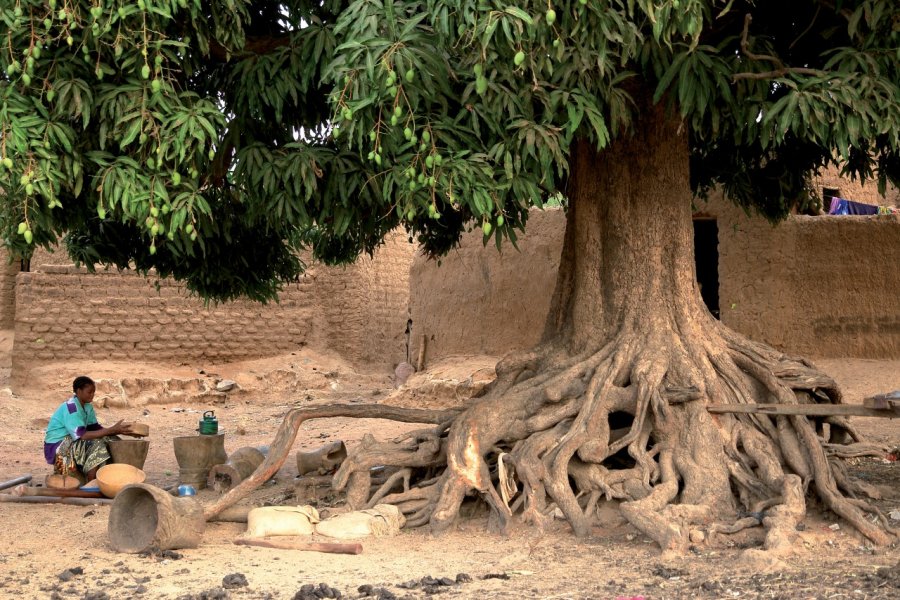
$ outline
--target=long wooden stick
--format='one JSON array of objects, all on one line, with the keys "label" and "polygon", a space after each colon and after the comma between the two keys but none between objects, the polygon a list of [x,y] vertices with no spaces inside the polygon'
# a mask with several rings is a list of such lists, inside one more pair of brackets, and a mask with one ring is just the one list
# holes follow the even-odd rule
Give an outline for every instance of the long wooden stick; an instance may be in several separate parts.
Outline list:
[{"label": "long wooden stick", "polygon": [[283,542],[264,539],[252,538],[237,538],[233,543],[237,545],[254,546],[269,548],[291,550],[312,551],[326,553],[359,555],[363,549],[361,543],[326,543],[304,542]]},{"label": "long wooden stick", "polygon": [[32,487],[23,485],[12,489],[10,492],[13,495],[51,497],[67,497],[90,498],[105,498],[101,492],[97,491],[87,491],[79,489],[61,489],[38,487]]},{"label": "long wooden stick", "polygon": [[54,504],[60,504],[86,506],[101,504],[112,504],[114,500],[105,498],[92,498],[36,496],[15,496],[7,494],[0,494],[0,503],[6,502],[15,503]]},{"label": "long wooden stick", "polygon": [[342,404],[292,409],[285,415],[265,460],[252,474],[214,503],[205,508],[204,513],[206,520],[210,520],[225,509],[243,499],[263,483],[275,475],[287,459],[302,423],[307,420],[321,418],[345,417],[383,419],[409,423],[444,423],[458,415],[461,410],[433,410],[415,409],[378,405],[350,405]]},{"label": "long wooden stick", "polygon": [[745,404],[709,405],[705,408],[711,413],[755,413],[785,415],[828,416],[860,416],[894,418],[900,417],[900,407],[895,407],[891,409],[877,409],[858,405],[821,403],[817,404]]},{"label": "long wooden stick", "polygon": [[3,482],[0,482],[0,490],[8,489],[17,485],[26,483],[30,482],[32,478],[32,474],[28,474],[23,476]]}]

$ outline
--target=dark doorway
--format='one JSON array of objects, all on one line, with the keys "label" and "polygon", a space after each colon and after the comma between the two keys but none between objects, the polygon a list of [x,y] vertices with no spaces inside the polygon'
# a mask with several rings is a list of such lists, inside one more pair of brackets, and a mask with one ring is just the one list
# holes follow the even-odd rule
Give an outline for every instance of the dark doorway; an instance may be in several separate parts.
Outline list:
[{"label": "dark doorway", "polygon": [[718,226],[716,219],[701,218],[693,220],[694,230],[694,245],[697,280],[700,288],[702,299],[714,317],[720,319],[719,300],[718,255]]}]

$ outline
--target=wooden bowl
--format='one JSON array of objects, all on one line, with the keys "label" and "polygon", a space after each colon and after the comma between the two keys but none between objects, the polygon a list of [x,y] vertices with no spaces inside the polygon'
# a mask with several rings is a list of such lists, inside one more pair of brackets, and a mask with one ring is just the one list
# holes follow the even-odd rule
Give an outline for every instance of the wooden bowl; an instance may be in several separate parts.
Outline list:
[{"label": "wooden bowl", "polygon": [[109,498],[114,498],[126,485],[137,483],[143,483],[146,477],[145,473],[141,470],[131,465],[125,464],[113,463],[101,467],[97,472],[97,480],[102,494]]},{"label": "wooden bowl", "polygon": [[76,489],[81,486],[83,482],[79,477],[73,476],[66,476],[54,473],[49,475],[45,478],[45,487],[52,489]]},{"label": "wooden bowl", "polygon": [[141,423],[131,423],[130,427],[133,434],[141,437],[145,437],[149,435],[149,425]]}]

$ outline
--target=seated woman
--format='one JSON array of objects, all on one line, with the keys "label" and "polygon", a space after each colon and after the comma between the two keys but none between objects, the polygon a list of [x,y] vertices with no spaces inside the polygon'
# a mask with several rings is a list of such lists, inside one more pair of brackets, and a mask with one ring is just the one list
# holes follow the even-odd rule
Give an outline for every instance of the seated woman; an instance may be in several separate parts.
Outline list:
[{"label": "seated woman", "polygon": [[48,464],[54,465],[54,473],[66,476],[85,477],[87,481],[94,479],[98,469],[110,460],[106,437],[122,434],[131,435],[130,425],[121,420],[113,426],[104,429],[98,422],[92,404],[96,389],[94,381],[87,376],[78,376],[73,383],[74,395],[65,402],[53,413],[47,428],[44,445],[45,458]]}]

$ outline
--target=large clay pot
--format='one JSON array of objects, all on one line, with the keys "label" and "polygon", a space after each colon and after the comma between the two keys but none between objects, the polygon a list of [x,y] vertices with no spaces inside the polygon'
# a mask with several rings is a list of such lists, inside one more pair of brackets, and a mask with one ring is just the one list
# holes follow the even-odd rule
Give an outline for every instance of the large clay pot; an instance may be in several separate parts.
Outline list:
[{"label": "large clay pot", "polygon": [[107,444],[113,463],[120,464],[128,464],[142,470],[148,453],[150,441],[142,440],[109,440]]},{"label": "large clay pot", "polygon": [[206,488],[209,471],[214,465],[227,463],[228,457],[224,447],[224,433],[215,435],[201,435],[177,437],[173,440],[175,454],[180,471],[180,483],[192,485],[197,489]]},{"label": "large clay pot", "polygon": [[198,547],[205,527],[205,522],[202,505],[193,497],[178,498],[157,487],[145,484],[132,484],[119,491],[111,507],[108,525],[108,534],[112,546],[117,552],[136,553],[152,549],[162,550]]},{"label": "large clay pot", "polygon": [[209,472],[208,485],[218,492],[227,492],[237,485],[256,470],[263,461],[268,451],[267,447],[260,448],[244,447],[237,450],[230,455],[226,463],[213,466]]}]

